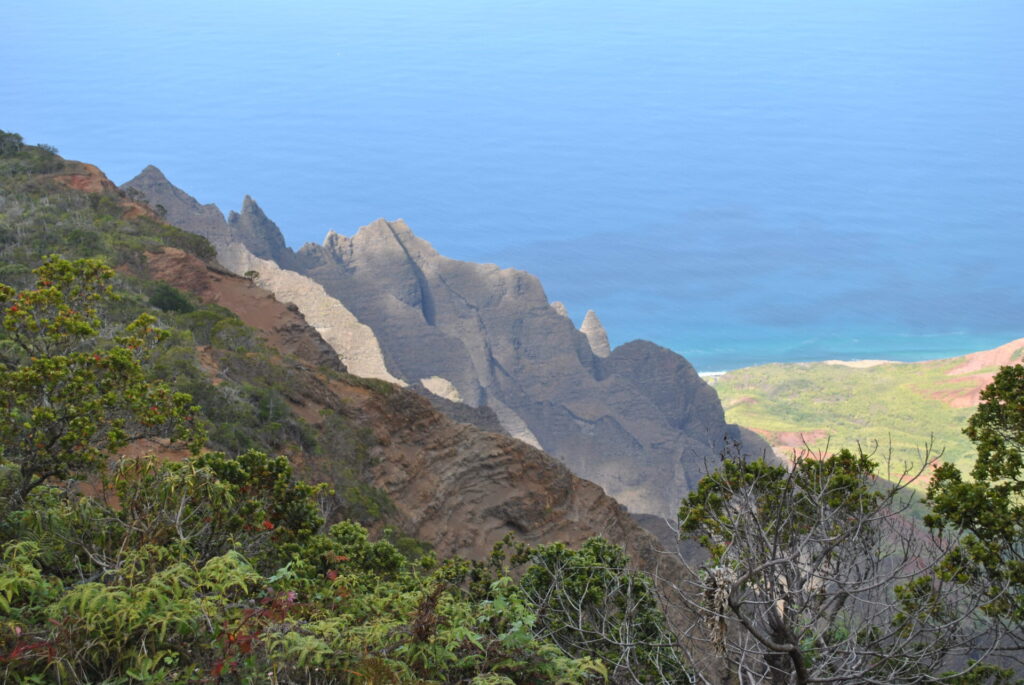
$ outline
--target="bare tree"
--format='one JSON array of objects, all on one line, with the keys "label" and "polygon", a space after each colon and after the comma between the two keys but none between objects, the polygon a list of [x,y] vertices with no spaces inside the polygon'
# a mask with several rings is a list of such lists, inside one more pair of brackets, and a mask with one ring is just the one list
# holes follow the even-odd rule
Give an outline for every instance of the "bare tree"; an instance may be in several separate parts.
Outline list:
[{"label": "bare tree", "polygon": [[799,454],[789,466],[741,458],[727,458],[683,501],[679,516],[681,536],[698,540],[710,555],[679,595],[701,618],[684,637],[695,660],[706,662],[709,649],[717,656],[718,672],[701,675],[709,682],[790,684],[821,683],[922,683],[943,681],[972,668],[967,657],[982,659],[993,649],[994,639],[981,637],[987,626],[978,611],[984,597],[957,582],[956,575],[932,573],[946,556],[950,541],[930,534],[905,515],[913,500],[907,486],[930,469],[936,458],[927,453],[915,473],[893,473],[891,459],[884,460],[884,472],[876,475],[876,464],[869,455],[843,450],[831,456]]}]

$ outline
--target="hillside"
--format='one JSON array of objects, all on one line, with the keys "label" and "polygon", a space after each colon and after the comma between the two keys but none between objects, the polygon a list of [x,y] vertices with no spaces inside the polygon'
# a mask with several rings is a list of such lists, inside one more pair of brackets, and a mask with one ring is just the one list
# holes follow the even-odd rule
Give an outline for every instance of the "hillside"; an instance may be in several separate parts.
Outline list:
[{"label": "hillside", "polygon": [[[3,133],[5,146],[0,157],[0,282],[20,290],[36,282],[32,271],[56,253],[67,259],[95,258],[116,268],[112,299],[99,311],[104,336],[142,315],[151,316],[167,336],[144,361],[150,377],[192,397],[196,414],[188,419],[206,430],[204,453],[219,449],[227,455],[226,467],[215,453],[208,462],[233,474],[232,458],[257,451],[288,456],[286,473],[329,486],[326,492],[293,482],[280,507],[303,507],[314,521],[322,511],[325,526],[341,521],[348,542],[361,523],[379,543],[353,542],[367,556],[361,571],[390,578],[401,567],[403,583],[419,583],[420,590],[404,589],[407,599],[445,591],[453,602],[465,597],[458,578],[483,582],[492,571],[457,560],[489,561],[494,546],[510,534],[525,544],[563,543],[576,547],[597,535],[626,549],[634,564],[670,584],[684,578],[684,566],[637,525],[620,504],[542,451],[512,438],[448,419],[419,394],[384,381],[353,376],[294,304],[279,301],[273,293],[223,268],[208,240],[162,223],[160,213],[115,187],[95,166],[64,160],[49,149],[22,145],[18,137]],[[116,503],[157,494],[102,468],[82,483],[38,482],[46,496],[38,503],[4,498],[4,516],[35,516],[17,507],[99,507],[80,521],[96,518],[96,526],[127,516],[160,515],[159,501],[119,512]],[[59,662],[35,651],[35,638],[65,648],[38,616],[40,595],[15,611],[31,633],[0,636],[0,649],[12,664],[46,662],[72,680],[103,672],[104,657]],[[152,453],[173,467],[156,466],[155,479],[176,478],[172,463],[190,459],[182,446],[163,439],[139,439],[112,456],[133,458]],[[239,541],[257,534],[284,536],[289,530],[274,508],[237,531]],[[109,477],[119,482],[112,511],[86,497],[57,494],[65,485],[86,494],[108,493]],[[136,672],[168,673],[181,656],[142,665],[129,653]],[[35,539],[50,540],[50,522],[63,515],[44,508]],[[417,564],[428,570],[438,562],[427,551],[455,565],[437,571],[448,576],[415,575]],[[22,527],[0,519],[5,544],[16,543]],[[42,571],[67,575],[86,572],[59,570],[63,561],[47,561]],[[522,652],[525,641],[517,649],[538,664],[559,652]],[[212,509],[227,528],[240,525],[227,510]],[[130,580],[107,570],[111,591]],[[0,470],[18,455],[0,446]],[[130,520],[101,535],[114,536],[137,525]],[[308,544],[337,544],[332,531]],[[41,548],[48,559],[72,543]],[[227,668],[223,660],[204,665],[214,675]],[[37,569],[30,547],[18,562]],[[66,577],[67,590],[78,593],[81,578]],[[400,642],[410,607],[399,610]],[[123,543],[110,554],[130,553],[134,544]],[[201,565],[211,557],[183,558],[183,562]],[[0,350],[13,349],[9,338],[0,336]],[[261,567],[271,585],[280,575]],[[458,650],[479,649],[457,638]],[[160,561],[148,571],[169,572]],[[139,640],[150,640],[143,620]],[[406,668],[400,658],[386,669]],[[281,485],[275,485],[271,497],[281,497]],[[9,593],[2,612],[12,612]],[[440,583],[435,593],[422,583]],[[295,665],[310,674],[311,663]],[[529,650],[550,649],[530,642]],[[483,605],[490,601],[484,582]],[[184,553],[177,547],[162,556]]]},{"label": "hillside", "polygon": [[750,456],[763,454],[766,444],[726,422],[718,398],[684,357],[647,341],[634,341],[611,350],[596,314],[589,312],[580,331],[547,295],[537,277],[514,269],[459,261],[443,256],[402,221],[374,221],[349,237],[330,231],[322,244],[308,244],[296,251],[289,249],[280,230],[249,196],[244,199],[241,210],[224,216],[215,205],[201,205],[151,165],[122,187],[162,210],[168,222],[211,240],[222,262],[237,273],[257,272],[259,281],[284,300],[294,302],[355,372],[425,389],[442,398],[491,411],[508,434],[556,456],[578,476],[595,482],[633,513],[673,518],[681,495],[691,491],[728,442],[739,444]]},{"label": "hillside", "polygon": [[124,304],[108,315],[121,319],[137,311],[150,311],[173,335],[154,363],[155,372],[198,399],[210,426],[210,447],[235,451],[255,447],[272,452],[286,451],[295,456],[302,472],[328,481],[353,501],[339,495],[338,511],[369,523],[392,524],[443,554],[483,558],[506,533],[513,532],[525,540],[579,542],[597,533],[626,545],[639,557],[657,557],[655,543],[635,525],[620,505],[538,449],[508,437],[447,419],[420,395],[385,382],[349,375],[333,350],[293,304],[279,302],[273,293],[219,266],[206,240],[161,223],[154,213],[118,189],[97,168],[28,148],[0,174],[0,225],[3,229],[0,273],[7,282],[22,283],[43,254],[58,252],[69,257],[98,256],[118,267]]},{"label": "hillside", "polygon": [[[908,363],[832,362],[765,365],[736,370],[712,379],[730,421],[739,423],[761,434],[782,457],[806,446],[816,452],[860,445],[866,449],[887,453],[891,445],[896,464],[916,465],[925,446],[933,442],[933,453],[942,451],[942,460],[968,471],[974,459],[974,447],[960,431],[978,403],[980,391],[990,382],[999,366],[1020,362],[1024,356],[1024,338],[994,349],[949,359]],[[922,481],[914,484],[921,489],[927,484]]]},{"label": "hillside", "polygon": [[[963,585],[962,574],[919,577],[948,556],[902,516],[901,491],[877,479],[870,461],[847,453],[785,465],[729,459],[683,499],[679,526],[701,568],[694,570],[635,523],[637,517],[673,538],[661,518],[636,515],[535,445],[480,426],[510,431],[509,416],[485,402],[472,406],[449,376],[397,372],[389,339],[328,293],[333,288],[230,242],[221,246],[165,222],[169,207],[112,185],[101,171],[0,131],[0,647],[4,682],[287,683],[661,683],[730,681],[737,674],[810,682],[842,672],[843,682],[923,682],[1000,644],[977,607],[1003,590]],[[617,426],[641,426],[684,447],[744,436],[744,429],[724,423],[715,393],[680,356],[641,340],[610,350],[595,314],[577,331],[528,274],[444,260],[402,226],[380,221],[351,238],[329,236],[336,278],[378,264],[350,284],[400,315],[413,300],[435,336],[403,338],[403,353],[450,338],[457,318],[467,331],[515,324],[512,338],[466,337],[466,350],[481,343],[509,378],[541,386],[542,378],[508,371],[534,364],[554,375],[549,393],[563,400],[578,371],[564,364],[566,348],[546,348],[524,330],[566,333],[572,354],[591,374],[569,396],[577,409],[614,410],[587,434],[594,445]],[[994,366],[1022,356],[1017,344],[932,367],[952,380],[930,399],[954,408],[972,403]],[[253,201],[223,224],[268,256],[285,248]],[[349,345],[360,368],[396,370],[395,382],[355,375],[335,345]],[[667,463],[618,463],[620,469],[643,467],[639,484],[658,478]],[[451,300],[460,278],[482,287],[459,305]],[[826,363],[825,371],[893,372],[895,365],[861,369]],[[465,319],[463,306],[478,310],[491,297],[498,309]],[[371,289],[374,272],[392,279],[382,294]],[[243,276],[226,269],[218,257],[244,264]],[[959,476],[947,467],[938,473],[959,488]],[[669,466],[689,468],[685,450]],[[283,301],[266,283],[304,303]],[[280,261],[299,260],[303,254],[282,251]],[[979,489],[977,503],[999,505]],[[943,506],[963,504],[956,491]],[[679,481],[660,485],[669,497]]]}]

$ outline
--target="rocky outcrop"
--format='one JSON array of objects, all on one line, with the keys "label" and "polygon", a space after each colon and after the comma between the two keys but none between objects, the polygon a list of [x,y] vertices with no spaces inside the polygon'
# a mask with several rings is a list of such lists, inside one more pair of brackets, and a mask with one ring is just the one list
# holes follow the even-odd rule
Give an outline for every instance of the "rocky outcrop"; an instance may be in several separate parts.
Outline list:
[{"label": "rocky outcrop", "polygon": [[[555,455],[577,474],[595,482],[635,513],[672,517],[683,494],[691,490],[728,441],[744,442],[736,427],[726,424],[715,394],[680,355],[648,343],[635,343],[610,351],[597,318],[590,315],[589,336],[575,329],[571,320],[549,302],[539,280],[525,272],[444,258],[400,221],[376,221],[349,237],[330,231],[322,245],[308,244],[297,252],[281,252],[283,241],[268,235],[272,224],[248,201],[238,219],[213,225],[210,211],[148,171],[129,183],[165,207],[169,221],[207,236],[218,248],[240,241],[260,259],[272,254],[282,267],[312,279],[375,333],[388,373],[408,383],[425,382],[448,398],[457,397],[472,407],[489,407],[509,434]],[[749,440],[745,450],[760,454],[766,445]]]},{"label": "rocky outcrop", "polygon": [[502,434],[507,434],[493,410],[486,406],[474,407],[464,403],[448,400],[433,393],[420,385],[410,385],[412,390],[424,396],[434,408],[457,423],[467,423],[475,426],[487,432]]},{"label": "rocky outcrop", "polygon": [[595,482],[634,512],[672,516],[682,495],[692,489],[728,440],[742,441],[736,429],[727,425],[716,395],[681,356],[647,343],[636,343],[605,359],[595,355],[586,336],[574,329],[572,322],[550,306],[537,278],[519,271],[446,259],[401,222],[376,221],[348,238],[332,232],[322,245],[306,245],[298,254],[300,268],[340,299],[376,332],[390,370],[403,379],[418,379],[436,375],[446,378],[470,405],[491,407],[509,433],[558,457],[576,473]]},{"label": "rocky outcrop", "polygon": [[426,389],[435,395],[439,396],[452,402],[461,403],[462,399],[454,385],[446,379],[438,376],[433,376],[429,378],[420,379],[420,384]]},{"label": "rocky outcrop", "polygon": [[134,178],[120,187],[124,190],[138,192],[161,214],[168,223],[204,236],[214,244],[218,241],[227,242],[236,238],[228,234],[227,227],[223,214],[214,204],[201,205],[196,199],[169,183],[161,171],[154,166],[150,165]]},{"label": "rocky outcrop", "polygon": [[227,220],[214,204],[201,205],[196,199],[172,185],[156,167],[150,166],[122,187],[141,193],[154,206],[160,206],[167,222],[206,237],[217,248],[219,262],[237,274],[257,271],[259,282],[277,295],[279,300],[294,303],[303,313],[309,323],[322,335],[353,374],[400,384],[405,383],[388,372],[380,347],[372,330],[360,321],[336,299],[310,278],[281,266],[294,260],[277,227],[249,196],[245,196],[241,213],[231,212]]},{"label": "rocky outcrop", "polygon": [[388,493],[412,525],[417,537],[431,541],[444,556],[453,552],[481,559],[508,531],[529,542],[562,541],[575,545],[597,534],[624,545],[634,558],[656,560],[658,546],[640,529],[623,508],[592,483],[574,476],[567,468],[539,450],[502,435],[486,433],[468,425],[454,423],[433,410],[425,400],[405,391],[390,394],[382,405],[364,406],[387,431],[387,442],[374,450],[379,464],[375,472],[375,483]]},{"label": "rocky outcrop", "polygon": [[286,246],[280,230],[264,213],[250,196],[246,195],[243,200],[241,213],[229,212],[227,219],[231,240],[225,243],[243,245],[255,256],[261,259],[272,260],[280,266],[287,268],[291,252]]},{"label": "rocky outcrop", "polygon": [[611,350],[607,334],[602,324],[593,310],[588,310],[586,314],[583,322],[579,330],[587,339],[593,353],[598,357],[605,358],[611,354]]},{"label": "rocky outcrop", "polygon": [[551,303],[551,307],[560,315],[566,318],[570,318],[569,314],[564,304],[560,301],[556,301]]}]

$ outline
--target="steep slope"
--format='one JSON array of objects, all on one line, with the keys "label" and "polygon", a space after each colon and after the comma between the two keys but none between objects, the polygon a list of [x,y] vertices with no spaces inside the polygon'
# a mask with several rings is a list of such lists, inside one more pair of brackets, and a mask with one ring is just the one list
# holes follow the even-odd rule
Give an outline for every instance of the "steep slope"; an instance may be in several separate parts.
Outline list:
[{"label": "steep slope", "polygon": [[[573,545],[597,534],[625,547],[639,566],[671,578],[683,573],[683,567],[631,519],[626,510],[595,485],[577,477],[548,455],[519,441],[450,420],[431,407],[428,401],[410,390],[384,385],[369,387],[357,379],[331,378],[309,367],[296,370],[303,380],[293,388],[292,409],[312,421],[320,420],[321,410],[344,412],[372,433],[373,482],[390,497],[398,512],[397,521],[407,533],[430,543],[441,556],[456,554],[483,560],[496,542],[509,532],[530,543],[563,541]],[[169,248],[147,255],[148,274],[210,302],[231,308],[245,323],[263,332],[269,343],[283,354],[302,356],[311,351],[319,359],[326,343],[295,309],[277,300],[273,294],[239,277],[225,274],[180,250]],[[301,466],[307,474],[330,477],[331,463],[308,461]]]},{"label": "steep slope", "polygon": [[[248,449],[288,454],[300,475],[332,484],[339,492],[368,484],[357,492],[373,499],[353,517],[345,507],[353,503],[322,490],[315,500],[281,495],[299,492],[277,477],[276,460],[207,458],[224,469],[224,489],[207,478],[208,471],[188,467],[163,480],[174,468],[129,465],[127,477],[144,496],[132,501],[118,489],[124,519],[84,498],[53,497],[55,519],[27,532],[26,539],[41,540],[51,528],[57,535],[56,564],[47,563],[43,572],[71,580],[52,586],[73,592],[75,584],[120,592],[121,582],[101,569],[134,567],[100,551],[104,544],[129,556],[144,540],[147,576],[156,573],[154,588],[142,601],[166,599],[161,576],[202,566],[209,533],[227,538],[223,549],[244,549],[245,559],[232,550],[229,562],[227,592],[240,576],[253,595],[231,593],[230,614],[207,621],[215,654],[194,673],[220,673],[218,631],[240,619],[243,626],[272,597],[288,597],[289,607],[301,591],[303,606],[317,598],[348,605],[347,581],[356,570],[356,556],[325,554],[319,538],[302,552],[301,590],[289,596],[277,584],[264,590],[248,561],[266,576],[296,552],[291,548],[279,558],[259,555],[294,526],[290,503],[297,503],[297,520],[319,522],[301,513],[326,507],[329,520],[350,517],[374,526],[408,553],[423,549],[406,538],[380,530],[387,523],[430,543],[443,558],[456,553],[483,561],[494,544],[510,531],[526,542],[578,542],[599,534],[627,548],[637,566],[655,574],[664,589],[685,575],[685,568],[639,528],[621,505],[544,453],[508,437],[449,421],[413,390],[347,375],[333,351],[293,304],[283,303],[248,277],[235,276],[213,261],[214,252],[206,241],[140,213],[97,170],[95,189],[60,188],[47,177],[0,179],[0,200],[10,234],[0,247],[5,281],[23,281],[45,255],[58,250],[65,258],[99,257],[118,268],[112,284],[118,297],[99,306],[104,328],[114,331],[141,312],[154,317],[167,336],[146,357],[147,372],[192,395],[195,406],[188,418],[209,428],[207,447],[234,455]],[[405,582],[392,586],[408,601],[393,621],[380,624],[389,630],[434,610],[411,593]],[[356,582],[372,591],[377,580],[394,582],[395,553],[384,545],[381,563]],[[220,601],[220,580],[179,583],[199,601]],[[157,452],[168,460],[185,456],[160,439],[111,456]],[[78,525],[89,531],[85,565],[64,540],[78,540]],[[317,614],[303,613],[294,627],[304,632]],[[165,539],[183,559],[157,552]],[[146,608],[132,618],[149,634]],[[225,526],[256,542],[244,548]],[[325,592],[314,592],[306,579],[316,576]],[[440,586],[431,577],[422,597]],[[367,654],[357,647],[352,668]],[[128,641],[127,658],[141,650]],[[74,570],[65,574],[58,565],[66,560]],[[349,533],[334,528],[337,543]],[[199,513],[182,519],[182,507]],[[330,582],[343,572],[346,577],[332,588]],[[250,509],[249,496],[264,503]],[[679,612],[667,607],[680,628]],[[174,666],[193,668],[184,658]],[[155,512],[150,520],[133,514]],[[285,625],[275,617],[273,631]]]},{"label": "steep slope", "polygon": [[180,249],[168,247],[158,252],[148,253],[146,262],[149,276],[195,294],[205,301],[216,303],[236,313],[246,324],[263,332],[272,346],[284,354],[301,358],[315,365],[345,371],[344,367],[333,348],[321,337],[310,335],[308,323],[295,305],[281,307],[272,293],[261,289],[254,289],[252,284],[232,273],[209,267],[197,268],[197,258]]},{"label": "steep slope", "polygon": [[[395,524],[430,544],[443,556],[457,553],[481,560],[508,531],[529,542],[579,542],[598,533],[628,548],[640,565],[682,567],[664,556],[656,542],[636,525],[626,511],[597,486],[576,477],[552,457],[508,437],[449,420],[412,390],[347,374],[333,350],[293,304],[279,301],[271,292],[206,260],[212,253],[207,242],[161,223],[119,190],[95,167],[65,161],[47,152],[45,172],[0,176],[0,197],[12,235],[0,247],[5,277],[18,280],[52,250],[74,259],[86,253],[103,256],[119,269],[118,287],[125,294],[113,316],[131,320],[141,310],[155,315],[170,335],[151,360],[152,373],[175,383],[174,388],[191,392],[202,416],[211,423],[236,420],[242,429],[272,440],[243,443],[241,449],[279,450],[292,456],[300,471],[343,489],[366,474],[343,470],[342,458],[359,457],[373,484],[384,491],[394,506],[365,518]],[[149,294],[167,290],[165,283],[180,291],[170,307],[159,306]],[[230,437],[211,424],[211,444],[233,451],[213,434]],[[183,456],[175,449],[160,449],[169,459]],[[147,452],[160,441],[133,446]],[[250,415],[232,414],[234,409],[255,409]],[[169,246],[166,239],[187,247]]]},{"label": "steep slope", "polygon": [[[349,238],[330,231],[322,245],[308,244],[295,254],[284,247],[279,231],[248,199],[237,218],[216,222],[216,213],[175,188],[151,167],[127,184],[167,210],[168,221],[206,236],[236,265],[244,262],[233,257],[239,242],[256,257],[276,260],[281,267],[310,278],[373,331],[390,375],[476,407],[489,407],[510,435],[554,454],[579,475],[596,482],[633,512],[672,517],[682,495],[693,487],[727,441],[744,442],[739,428],[727,424],[717,399],[682,357],[647,343],[637,343],[622,353],[606,351],[597,317],[588,317],[587,334],[576,330],[571,320],[549,303],[539,280],[524,272],[444,258],[400,221],[375,221]],[[747,452],[760,454],[765,445],[748,439]],[[293,299],[304,312],[311,306]],[[342,353],[354,373],[358,368]]]}]

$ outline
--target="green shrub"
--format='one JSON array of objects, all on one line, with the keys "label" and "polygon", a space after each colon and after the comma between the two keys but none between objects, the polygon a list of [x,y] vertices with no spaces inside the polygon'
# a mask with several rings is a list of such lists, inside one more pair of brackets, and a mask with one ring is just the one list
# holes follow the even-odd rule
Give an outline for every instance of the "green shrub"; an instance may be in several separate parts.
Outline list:
[{"label": "green shrub", "polygon": [[184,294],[171,286],[164,283],[158,283],[149,298],[149,303],[153,306],[164,311],[169,311],[181,313],[188,313],[194,311],[195,308]]}]

